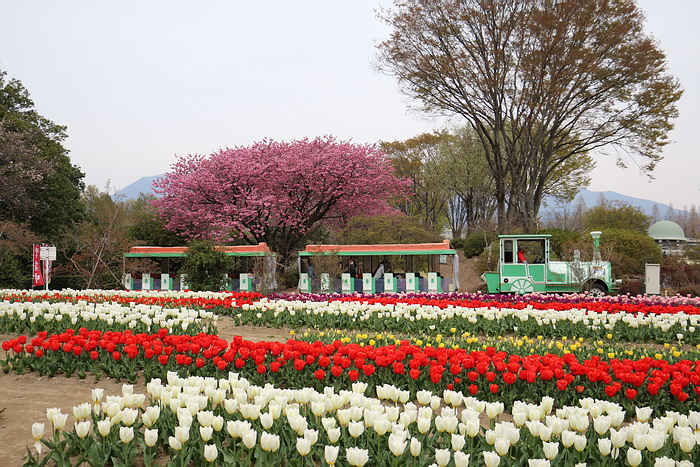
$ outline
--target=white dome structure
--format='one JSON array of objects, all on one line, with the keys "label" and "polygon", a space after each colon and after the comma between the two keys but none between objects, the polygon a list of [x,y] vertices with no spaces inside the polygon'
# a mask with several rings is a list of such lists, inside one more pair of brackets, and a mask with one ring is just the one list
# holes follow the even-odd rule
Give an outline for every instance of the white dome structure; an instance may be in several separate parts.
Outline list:
[{"label": "white dome structure", "polygon": [[675,254],[682,254],[683,246],[688,241],[681,226],[674,222],[667,220],[654,223],[648,230],[648,235],[658,243],[664,255]]}]

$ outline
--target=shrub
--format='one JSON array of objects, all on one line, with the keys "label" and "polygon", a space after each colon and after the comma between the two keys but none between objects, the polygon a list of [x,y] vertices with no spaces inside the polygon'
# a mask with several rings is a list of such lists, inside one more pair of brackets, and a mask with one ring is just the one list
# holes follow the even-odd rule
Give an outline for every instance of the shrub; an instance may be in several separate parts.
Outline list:
[{"label": "shrub", "polygon": [[568,242],[575,242],[582,239],[582,237],[580,233],[568,230],[556,228],[552,228],[548,229],[543,229],[537,232],[540,234],[547,234],[551,235],[550,242],[550,260],[562,260],[564,257],[564,245]]},{"label": "shrub", "polygon": [[480,231],[474,231],[469,234],[464,240],[464,253],[467,258],[481,255],[484,251],[487,245],[487,241],[491,240],[489,236]]},{"label": "shrub", "polygon": [[644,274],[645,270],[645,263],[653,263],[660,264],[663,258],[662,253],[659,247],[652,238],[647,235],[630,230],[616,229],[610,229],[603,232],[601,239],[601,246],[603,250],[608,252],[608,256],[613,266],[613,273],[617,276],[636,274]]},{"label": "shrub", "polygon": [[204,240],[196,240],[189,244],[185,260],[181,271],[187,275],[187,283],[190,290],[197,291],[220,291],[225,290],[227,284],[226,273],[235,267],[235,259],[227,255],[210,241]]},{"label": "shrub", "polygon": [[436,231],[424,225],[416,218],[407,216],[403,214],[392,214],[388,215],[366,216],[354,216],[339,234],[340,239],[343,244],[366,244],[421,243],[441,242],[441,237]]},{"label": "shrub", "polygon": [[459,250],[464,248],[465,243],[465,239],[461,238],[454,238],[450,240],[450,243],[453,249]]}]

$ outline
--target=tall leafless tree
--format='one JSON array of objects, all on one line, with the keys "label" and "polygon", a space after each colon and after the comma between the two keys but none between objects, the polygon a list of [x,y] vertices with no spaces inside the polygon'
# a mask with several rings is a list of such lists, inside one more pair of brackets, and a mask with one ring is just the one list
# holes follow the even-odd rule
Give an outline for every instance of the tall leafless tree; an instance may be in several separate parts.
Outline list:
[{"label": "tall leafless tree", "polygon": [[676,104],[682,92],[676,79],[667,72],[665,55],[654,40],[643,32],[644,17],[634,0],[408,0],[397,2],[394,8],[381,15],[392,28],[391,37],[378,45],[380,69],[397,77],[405,93],[419,101],[427,110],[463,116],[478,135],[494,178],[499,226],[503,230],[510,223],[533,229],[548,181],[571,157],[597,150],[613,148],[621,165],[627,156],[638,157],[641,168],[650,172],[661,158],[661,150],[669,141],[667,135],[677,114]]}]

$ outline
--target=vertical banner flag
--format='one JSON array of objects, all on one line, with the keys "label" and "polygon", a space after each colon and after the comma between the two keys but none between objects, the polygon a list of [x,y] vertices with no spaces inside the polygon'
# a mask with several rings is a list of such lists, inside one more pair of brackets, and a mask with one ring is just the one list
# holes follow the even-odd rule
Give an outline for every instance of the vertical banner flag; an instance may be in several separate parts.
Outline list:
[{"label": "vertical banner flag", "polygon": [[44,285],[44,281],[42,273],[40,254],[40,245],[33,245],[33,278],[32,280],[33,286],[40,286]]}]

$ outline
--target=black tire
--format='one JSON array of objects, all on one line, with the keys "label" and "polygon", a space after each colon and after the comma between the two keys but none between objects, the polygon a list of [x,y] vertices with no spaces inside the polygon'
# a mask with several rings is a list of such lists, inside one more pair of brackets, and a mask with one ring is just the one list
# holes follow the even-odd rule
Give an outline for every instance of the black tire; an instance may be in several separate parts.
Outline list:
[{"label": "black tire", "polygon": [[599,283],[594,282],[589,285],[587,290],[589,294],[593,296],[598,297],[606,295],[607,291],[606,287],[603,285]]}]

